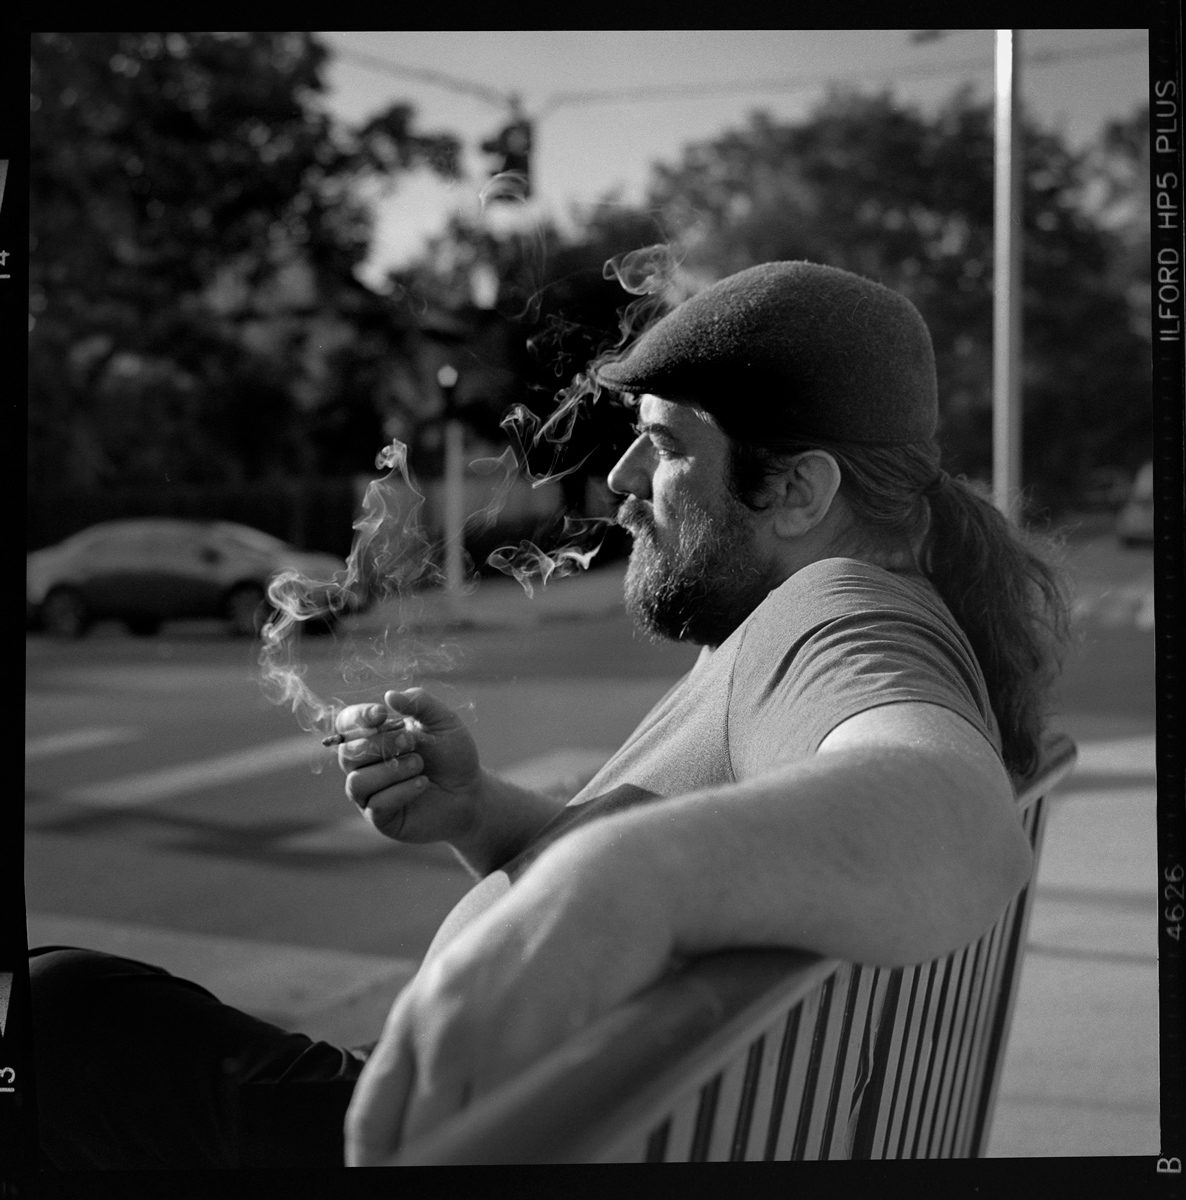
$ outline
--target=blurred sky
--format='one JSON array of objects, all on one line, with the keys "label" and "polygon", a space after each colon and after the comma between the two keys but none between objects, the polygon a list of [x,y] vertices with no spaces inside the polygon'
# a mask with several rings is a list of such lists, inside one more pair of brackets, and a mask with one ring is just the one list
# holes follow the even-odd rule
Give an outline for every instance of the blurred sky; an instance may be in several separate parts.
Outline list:
[{"label": "blurred sky", "polygon": [[[419,249],[425,235],[439,231],[449,210],[476,214],[489,163],[478,145],[498,131],[509,110],[498,97],[517,92],[536,123],[533,171],[536,196],[527,212],[505,205],[489,206],[486,219],[496,228],[516,226],[545,213],[562,223],[573,204],[590,204],[617,188],[625,200],[638,200],[653,161],[675,161],[683,145],[740,126],[756,108],[788,121],[802,117],[819,101],[829,81],[874,89],[889,86],[898,99],[929,108],[968,82],[986,99],[992,92],[993,30],[954,30],[939,38],[916,43],[908,30],[732,30],[354,31],[319,34],[336,53],[328,71],[327,105],[341,118],[355,123],[398,99],[413,104],[420,128],[454,133],[465,141],[467,180],[447,186],[423,171],[402,177],[394,194],[378,200],[375,248],[363,274],[373,282]],[[1129,116],[1148,96],[1147,30],[1110,28],[1021,30],[1023,100],[1043,124],[1064,134],[1074,146],[1091,139],[1109,118]]]}]

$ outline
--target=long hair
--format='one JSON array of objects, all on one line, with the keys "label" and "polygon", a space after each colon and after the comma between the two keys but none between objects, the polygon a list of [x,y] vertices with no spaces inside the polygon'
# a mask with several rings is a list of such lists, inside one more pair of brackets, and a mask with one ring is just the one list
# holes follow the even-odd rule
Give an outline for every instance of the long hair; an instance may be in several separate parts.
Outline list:
[{"label": "long hair", "polygon": [[1069,605],[1064,583],[1053,564],[1053,547],[1012,525],[993,504],[968,483],[942,472],[938,447],[932,440],[897,446],[876,446],[818,440],[763,446],[731,437],[730,489],[747,507],[760,508],[765,481],[798,454],[809,449],[827,450],[837,461],[841,474],[840,490],[853,514],[861,542],[871,548],[890,539],[905,539],[914,549],[918,568],[930,581],[967,637],[981,668],[1002,738],[1002,756],[1009,771],[1021,778],[1036,767],[1052,689],[1070,633]]}]

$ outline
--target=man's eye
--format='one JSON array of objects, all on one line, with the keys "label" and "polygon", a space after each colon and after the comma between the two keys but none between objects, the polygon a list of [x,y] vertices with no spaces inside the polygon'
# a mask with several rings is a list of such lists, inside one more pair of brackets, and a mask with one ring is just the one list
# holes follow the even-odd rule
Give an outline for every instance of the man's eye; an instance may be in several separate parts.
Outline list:
[{"label": "man's eye", "polygon": [[652,447],[659,456],[665,458],[673,458],[679,456],[677,448],[662,432],[649,428],[644,425],[636,423],[631,427],[636,437],[647,437]]}]

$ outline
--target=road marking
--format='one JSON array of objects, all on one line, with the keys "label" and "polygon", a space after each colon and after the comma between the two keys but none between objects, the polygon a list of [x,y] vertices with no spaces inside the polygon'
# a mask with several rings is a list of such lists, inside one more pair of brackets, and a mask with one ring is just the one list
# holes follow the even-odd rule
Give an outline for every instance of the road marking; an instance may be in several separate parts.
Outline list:
[{"label": "road marking", "polygon": [[[548,754],[524,760],[494,772],[501,777],[519,786],[541,790],[570,785],[574,791],[608,759],[612,750],[577,748],[564,748]],[[273,843],[271,849],[283,853],[377,853],[391,850],[394,844],[377,831],[360,815],[354,814],[314,829],[286,836]]]},{"label": "road marking", "polygon": [[104,808],[133,808],[293,767],[313,766],[325,753],[308,734],[287,738],[212,758],[188,762],[172,767],[134,774],[103,782],[70,789],[58,793],[59,798],[76,804]]},{"label": "road marking", "polygon": [[127,727],[95,727],[69,730],[32,739],[25,744],[25,760],[30,761],[113,745],[126,744],[142,739],[145,735],[142,729]]}]

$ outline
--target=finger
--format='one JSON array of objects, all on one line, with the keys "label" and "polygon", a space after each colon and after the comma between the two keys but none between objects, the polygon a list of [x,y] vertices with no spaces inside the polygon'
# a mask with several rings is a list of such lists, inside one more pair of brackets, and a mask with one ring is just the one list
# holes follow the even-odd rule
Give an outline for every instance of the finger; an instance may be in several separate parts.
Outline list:
[{"label": "finger", "polygon": [[375,828],[389,838],[397,839],[402,836],[409,810],[416,800],[424,794],[428,787],[427,779],[422,775],[387,789],[373,797],[361,811]]},{"label": "finger", "polygon": [[344,1121],[345,1161],[347,1166],[381,1166],[398,1150],[401,1139],[401,1126],[415,1075],[415,1067],[405,1015],[410,999],[410,989],[406,989],[392,1006],[380,1040],[368,1059],[353,1091]]},{"label": "finger", "polygon": [[394,757],[377,762],[368,763],[348,771],[344,784],[346,797],[360,808],[365,808],[392,787],[419,778],[423,778],[424,762],[418,754],[408,754],[402,757]]},{"label": "finger", "polygon": [[403,718],[391,716],[387,718],[380,724],[369,727],[360,727],[341,732],[337,732],[323,737],[322,744],[327,747],[342,744],[349,741],[370,737],[378,734],[391,732],[404,728],[406,723]]},{"label": "finger", "polygon": [[347,733],[357,730],[370,729],[380,724],[393,714],[385,704],[367,703],[346,706],[337,712],[334,721],[334,730],[339,733]]},{"label": "finger", "polygon": [[440,724],[453,725],[456,721],[456,716],[451,708],[422,688],[415,687],[400,691],[389,691],[384,694],[384,702],[395,712],[404,714],[425,725]]},{"label": "finger", "polygon": [[416,737],[410,730],[402,729],[394,732],[377,733],[371,736],[352,738],[339,746],[337,755],[340,768],[345,772],[377,763],[394,761],[397,757],[413,750],[416,744]]}]

